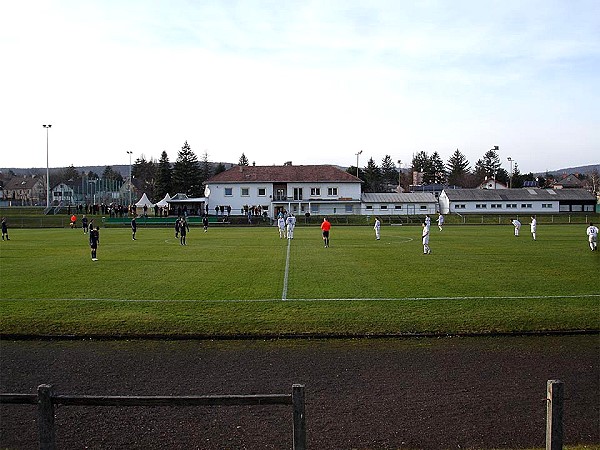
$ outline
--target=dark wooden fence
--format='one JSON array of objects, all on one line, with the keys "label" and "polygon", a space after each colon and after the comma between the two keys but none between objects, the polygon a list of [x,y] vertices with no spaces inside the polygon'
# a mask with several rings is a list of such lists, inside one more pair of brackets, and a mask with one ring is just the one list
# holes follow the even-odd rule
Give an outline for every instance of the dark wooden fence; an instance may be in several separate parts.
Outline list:
[{"label": "dark wooden fence", "polygon": [[[305,402],[304,385],[293,384],[291,394],[196,396],[84,396],[62,395],[55,394],[51,385],[39,385],[37,394],[0,394],[0,404],[25,404],[38,405],[38,425],[40,450],[51,450],[55,448],[54,405],[99,406],[227,406],[252,405],[293,405],[293,450],[306,450]],[[547,380],[547,391],[546,450],[563,450],[563,428],[564,384],[559,380]]]},{"label": "dark wooden fence", "polygon": [[38,420],[39,446],[40,450],[54,450],[56,446],[55,442],[54,409],[55,405],[86,406],[230,406],[257,405],[293,405],[293,450],[306,450],[305,400],[304,385],[293,384],[291,394],[241,395],[177,396],[89,396],[59,395],[55,393],[51,385],[39,385],[37,394],[0,394],[0,404],[29,404],[38,406]]}]

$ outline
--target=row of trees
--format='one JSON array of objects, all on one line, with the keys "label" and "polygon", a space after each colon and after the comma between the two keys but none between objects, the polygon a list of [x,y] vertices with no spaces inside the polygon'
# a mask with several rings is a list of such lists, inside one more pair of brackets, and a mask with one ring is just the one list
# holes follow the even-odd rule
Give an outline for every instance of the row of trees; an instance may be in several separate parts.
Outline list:
[{"label": "row of trees", "polygon": [[[413,156],[410,169],[399,170],[389,155],[385,155],[379,167],[371,157],[364,168],[358,170],[358,176],[363,182],[363,192],[384,192],[393,190],[399,183],[405,191],[413,184],[431,184],[435,183],[453,185],[465,188],[473,188],[479,185],[486,179],[493,179],[509,185],[510,174],[502,168],[497,146],[489,150],[476,163],[473,169],[466,156],[457,149],[445,163],[437,152],[433,152],[431,155],[424,151],[420,151]],[[512,187],[519,188],[523,186],[524,181],[529,180],[533,181],[537,178],[531,173],[524,175],[520,173],[517,163],[514,163],[511,183]],[[354,166],[347,169],[350,174],[356,175],[358,169]],[[538,182],[542,187],[547,180],[538,177]],[[413,180],[413,173],[419,173],[419,180]]]}]

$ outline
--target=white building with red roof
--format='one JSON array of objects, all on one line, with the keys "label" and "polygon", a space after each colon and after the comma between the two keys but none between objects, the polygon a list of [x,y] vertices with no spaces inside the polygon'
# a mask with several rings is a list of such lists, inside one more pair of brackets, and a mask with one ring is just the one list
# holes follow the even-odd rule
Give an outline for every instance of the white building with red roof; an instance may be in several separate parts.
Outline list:
[{"label": "white building with red roof", "polygon": [[282,166],[235,166],[210,178],[205,183],[209,211],[224,206],[227,211],[229,206],[232,214],[241,214],[249,209],[261,211],[262,215],[272,218],[276,217],[279,212],[284,210],[295,215],[348,215],[361,213],[361,180],[341,169],[332,165],[293,165],[289,163]]}]

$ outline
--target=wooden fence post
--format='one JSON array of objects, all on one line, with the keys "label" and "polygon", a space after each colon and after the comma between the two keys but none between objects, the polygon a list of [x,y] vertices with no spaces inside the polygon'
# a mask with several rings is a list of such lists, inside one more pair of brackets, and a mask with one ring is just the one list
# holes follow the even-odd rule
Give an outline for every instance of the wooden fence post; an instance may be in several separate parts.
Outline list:
[{"label": "wooden fence post", "polygon": [[306,450],[306,434],[305,411],[305,385],[293,384],[292,389],[293,419],[293,450]]},{"label": "wooden fence post", "polygon": [[546,431],[546,450],[563,450],[563,415],[564,393],[564,384],[559,380],[547,380],[547,408]]},{"label": "wooden fence post", "polygon": [[52,402],[53,388],[51,385],[42,384],[38,388],[38,419],[39,441],[39,446],[40,450],[55,450],[54,406]]}]

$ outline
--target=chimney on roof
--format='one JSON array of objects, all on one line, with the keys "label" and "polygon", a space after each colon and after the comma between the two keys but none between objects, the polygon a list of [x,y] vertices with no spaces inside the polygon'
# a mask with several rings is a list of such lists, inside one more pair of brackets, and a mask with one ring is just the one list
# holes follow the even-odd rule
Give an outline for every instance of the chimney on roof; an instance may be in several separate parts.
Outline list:
[{"label": "chimney on roof", "polygon": [[256,164],[254,160],[252,164],[254,167]]},{"label": "chimney on roof", "polygon": [[284,166],[292,166],[292,161],[288,161],[284,163]]},{"label": "chimney on roof", "polygon": [[244,167],[243,165],[239,165],[239,172],[242,173],[243,173],[243,167]]}]

